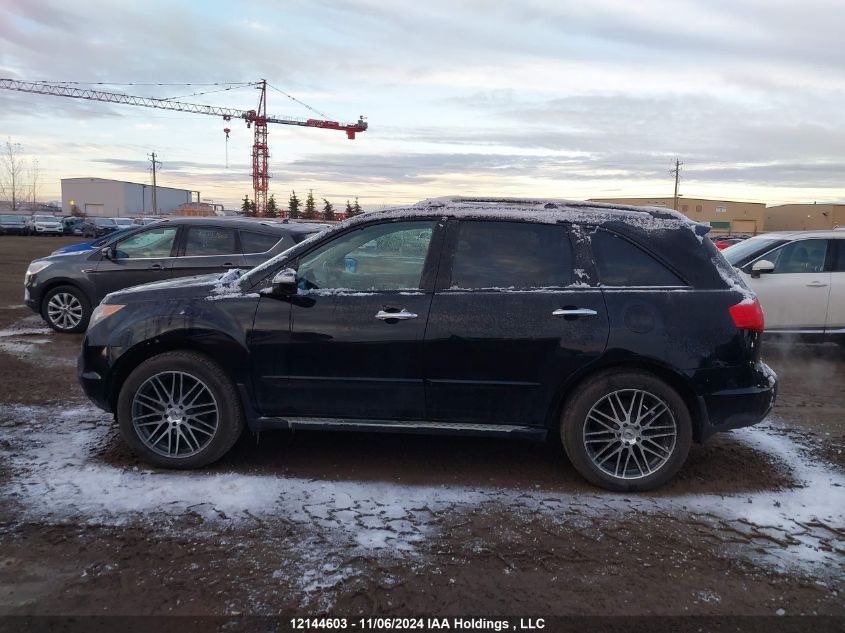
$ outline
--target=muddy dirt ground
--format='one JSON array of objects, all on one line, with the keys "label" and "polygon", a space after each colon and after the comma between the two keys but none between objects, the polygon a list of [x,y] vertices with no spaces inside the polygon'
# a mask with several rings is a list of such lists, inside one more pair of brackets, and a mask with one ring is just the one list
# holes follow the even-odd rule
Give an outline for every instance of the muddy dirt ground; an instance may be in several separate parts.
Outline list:
[{"label": "muddy dirt ground", "polygon": [[53,334],[22,302],[22,280],[27,264],[72,239],[0,237],[0,615],[159,615],[318,614],[547,615],[845,615],[843,571],[845,567],[845,352],[833,345],[765,345],[764,357],[780,376],[780,398],[765,424],[721,436],[693,448],[687,464],[672,485],[648,496],[604,493],[588,486],[576,474],[558,445],[486,439],[304,432],[245,435],[225,461],[201,472],[181,473],[152,470],[128,453],[108,416],[88,404],[75,380],[75,360],[82,336]]}]

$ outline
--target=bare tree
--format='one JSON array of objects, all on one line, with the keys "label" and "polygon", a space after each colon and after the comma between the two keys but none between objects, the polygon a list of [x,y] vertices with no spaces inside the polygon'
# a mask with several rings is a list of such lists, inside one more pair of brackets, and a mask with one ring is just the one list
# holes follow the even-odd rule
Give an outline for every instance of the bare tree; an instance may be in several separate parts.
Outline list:
[{"label": "bare tree", "polygon": [[29,164],[29,184],[28,191],[30,200],[31,212],[33,213],[37,212],[38,202],[41,186],[39,162],[37,158],[32,158]]},{"label": "bare tree", "polygon": [[24,173],[26,166],[23,156],[23,147],[18,143],[14,143],[8,137],[0,153],[0,200],[8,202],[12,212],[18,211],[26,197],[26,188],[24,180]]}]

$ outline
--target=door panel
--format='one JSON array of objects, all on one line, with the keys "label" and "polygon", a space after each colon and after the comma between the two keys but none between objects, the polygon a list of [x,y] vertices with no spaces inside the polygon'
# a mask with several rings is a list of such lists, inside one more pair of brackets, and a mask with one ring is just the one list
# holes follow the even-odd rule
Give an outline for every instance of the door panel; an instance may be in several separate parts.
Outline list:
[{"label": "door panel", "polygon": [[98,303],[107,293],[141,284],[165,280],[172,277],[173,259],[172,254],[175,250],[177,227],[170,226],[153,228],[135,234],[117,242],[114,246],[114,259],[101,258],[92,276],[97,295],[93,300]]},{"label": "door panel", "polygon": [[830,331],[845,330],[845,239],[831,240],[831,245],[835,247],[835,255],[831,269],[831,286],[826,323],[826,329]]},{"label": "door panel", "polygon": [[[426,389],[428,418],[436,421],[531,425],[543,425],[555,392],[565,379],[603,353],[608,335],[608,320],[600,289],[586,287],[585,271],[579,267],[576,280],[575,258],[568,230],[565,226],[506,221],[468,221],[452,222],[446,243],[426,334]],[[580,309],[587,312],[580,315],[563,313]]]},{"label": "door panel", "polygon": [[434,263],[440,251],[429,246],[440,242],[432,237],[438,221],[408,222],[368,225],[345,233],[305,254],[298,262],[299,292],[285,301],[263,297],[259,303],[252,348],[257,361],[254,369],[260,408],[265,415],[373,419],[424,419],[425,411],[424,369],[422,345],[432,296]]},{"label": "door panel", "polygon": [[831,273],[831,278],[830,293],[826,325],[826,329],[831,330],[845,330],[845,271]]},{"label": "door panel", "polygon": [[741,273],[748,286],[758,295],[764,313],[766,330],[823,329],[826,323],[831,285],[831,274],[826,264],[828,240],[820,239],[794,240],[758,258],[770,261],[776,266],[772,272],[753,277],[749,274],[754,262],[747,265]]},{"label": "door panel", "polygon": [[[437,421],[542,425],[556,391],[563,380],[594,360],[604,351],[608,335],[608,318],[601,290],[569,290],[529,292],[476,291],[471,292],[445,291],[434,296],[426,334],[428,418]],[[574,308],[593,310],[595,315],[574,317],[554,316],[556,310]]]}]

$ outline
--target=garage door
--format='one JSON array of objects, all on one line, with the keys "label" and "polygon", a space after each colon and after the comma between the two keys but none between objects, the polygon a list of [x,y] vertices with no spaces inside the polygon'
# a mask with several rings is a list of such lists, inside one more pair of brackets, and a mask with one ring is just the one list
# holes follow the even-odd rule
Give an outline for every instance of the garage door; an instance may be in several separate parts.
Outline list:
[{"label": "garage door", "polygon": [[731,223],[731,231],[735,233],[744,233],[755,234],[757,231],[756,220],[733,220]]},{"label": "garage door", "polygon": [[85,214],[89,216],[104,216],[104,204],[95,204],[85,203]]}]

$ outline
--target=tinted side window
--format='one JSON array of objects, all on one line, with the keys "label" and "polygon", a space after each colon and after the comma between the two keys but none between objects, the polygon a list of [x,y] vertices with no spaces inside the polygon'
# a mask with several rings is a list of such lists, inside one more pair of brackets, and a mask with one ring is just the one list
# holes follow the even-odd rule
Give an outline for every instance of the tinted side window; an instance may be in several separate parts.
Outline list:
[{"label": "tinted side window", "polygon": [[483,288],[515,288],[519,289],[568,286],[572,280],[572,251],[567,229],[563,226],[517,222],[479,221],[462,221],[459,225],[452,266],[451,287],[472,289]]},{"label": "tinted side window", "polygon": [[115,244],[115,251],[117,259],[132,258],[152,258],[169,257],[177,231],[177,227],[161,227],[139,232]]},{"label": "tinted side window", "polygon": [[360,291],[412,290],[420,287],[425,262],[436,221],[411,221],[369,226],[347,233],[316,249],[304,257],[300,263],[298,272],[301,290],[342,289]]},{"label": "tinted side window", "polygon": [[280,236],[258,232],[241,230],[240,234],[242,251],[244,254],[263,253],[269,250],[282,239]]},{"label": "tinted side window", "polygon": [[647,253],[627,240],[606,231],[598,230],[591,235],[591,240],[593,255],[599,276],[600,283],[605,286],[681,286],[686,285],[680,278]]},{"label": "tinted side window", "polygon": [[235,242],[235,229],[216,227],[192,226],[188,228],[184,256],[207,256],[233,254],[237,252]]},{"label": "tinted side window", "polygon": [[827,249],[827,240],[821,239],[812,239],[808,240],[800,240],[789,243],[776,250],[766,254],[761,258],[772,262],[775,266],[773,273],[785,274],[792,273],[815,273],[823,271]]}]

